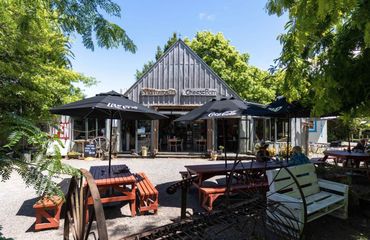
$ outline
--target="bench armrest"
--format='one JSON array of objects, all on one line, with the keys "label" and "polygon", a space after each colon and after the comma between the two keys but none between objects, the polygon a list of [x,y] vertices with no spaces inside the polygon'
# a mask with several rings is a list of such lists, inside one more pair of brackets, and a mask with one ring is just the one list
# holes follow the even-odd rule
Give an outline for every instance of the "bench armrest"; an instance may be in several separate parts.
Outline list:
[{"label": "bench armrest", "polygon": [[322,179],[318,179],[318,183],[320,188],[326,190],[324,189],[329,190],[344,194],[344,195],[348,195],[348,192],[349,186],[345,184],[335,182]]},{"label": "bench armrest", "polygon": [[295,209],[299,209],[303,208],[303,201],[299,199],[293,197],[287,196],[289,195],[281,194],[276,192],[272,192],[268,191],[266,195],[268,200],[270,200],[278,202],[282,202],[282,203],[294,208]]},{"label": "bench armrest", "polygon": [[[279,205],[272,204],[271,206],[268,202],[268,208],[271,207],[270,210],[271,214],[269,214],[271,218],[276,218],[276,216],[283,216],[283,218],[287,217],[289,218],[296,219],[292,221],[295,223],[296,220],[300,221],[303,221],[304,217],[304,213],[303,209],[304,209],[303,201],[300,199],[295,198],[284,194],[280,194],[275,192],[267,192],[267,201],[274,201],[280,203]],[[300,228],[300,226],[295,226],[295,228]],[[292,225],[292,222],[288,223]]]}]

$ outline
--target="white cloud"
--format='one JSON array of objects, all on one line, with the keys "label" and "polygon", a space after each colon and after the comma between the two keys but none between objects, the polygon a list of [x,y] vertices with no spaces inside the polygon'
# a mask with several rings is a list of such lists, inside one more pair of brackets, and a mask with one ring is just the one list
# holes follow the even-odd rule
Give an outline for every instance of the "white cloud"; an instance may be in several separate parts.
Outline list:
[{"label": "white cloud", "polygon": [[214,21],[216,17],[214,14],[209,14],[205,12],[201,12],[200,14],[199,12],[199,19],[201,20],[210,21]]}]

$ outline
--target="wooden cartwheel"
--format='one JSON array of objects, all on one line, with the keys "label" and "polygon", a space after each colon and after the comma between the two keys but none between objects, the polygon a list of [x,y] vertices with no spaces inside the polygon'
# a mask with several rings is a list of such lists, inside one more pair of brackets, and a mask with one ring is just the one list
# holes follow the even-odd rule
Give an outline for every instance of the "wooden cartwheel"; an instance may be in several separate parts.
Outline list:
[{"label": "wooden cartwheel", "polygon": [[[108,240],[108,237],[103,207],[100,199],[100,195],[96,185],[92,176],[86,169],[80,169],[82,176],[78,177],[72,177],[70,185],[66,198],[66,207],[64,227],[64,240],[74,239],[75,240],[87,240],[90,234],[94,235],[95,239]],[[93,220],[96,220],[96,226],[98,235],[97,239],[94,232],[91,232],[91,228]],[[89,197],[92,197],[94,205],[89,207],[88,202]],[[83,182],[85,178],[87,182]]]}]

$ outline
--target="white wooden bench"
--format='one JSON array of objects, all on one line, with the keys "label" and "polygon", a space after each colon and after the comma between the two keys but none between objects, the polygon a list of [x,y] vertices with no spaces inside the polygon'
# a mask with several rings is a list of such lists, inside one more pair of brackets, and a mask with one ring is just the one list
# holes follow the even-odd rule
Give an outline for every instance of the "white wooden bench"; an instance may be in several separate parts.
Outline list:
[{"label": "white wooden bench", "polygon": [[[292,166],[285,169],[277,169],[265,171],[266,173],[270,187],[267,193],[267,200],[272,206],[274,202],[277,209],[273,214],[268,210],[268,224],[279,222],[280,225],[284,225],[284,220],[289,222],[289,227],[299,231],[303,231],[304,222],[310,222],[324,215],[329,214],[345,220],[348,216],[348,185],[338,183],[317,178],[313,164],[305,164],[303,165]],[[295,177],[302,191],[306,204],[306,220],[304,209],[305,209],[304,202],[301,197],[302,196],[292,175]],[[289,218],[298,220],[289,221]],[[284,226],[279,226],[284,231]],[[288,171],[292,173],[291,175]]]}]

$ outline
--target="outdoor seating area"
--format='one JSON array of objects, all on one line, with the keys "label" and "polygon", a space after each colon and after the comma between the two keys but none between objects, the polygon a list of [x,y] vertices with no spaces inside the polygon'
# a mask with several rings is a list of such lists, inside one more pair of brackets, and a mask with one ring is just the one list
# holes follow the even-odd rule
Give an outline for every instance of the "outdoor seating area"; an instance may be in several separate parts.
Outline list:
[{"label": "outdoor seating area", "polygon": [[370,240],[370,13],[370,0],[336,1],[276,0],[254,1],[236,0],[170,1],[66,0],[4,0],[0,5],[0,240],[268,240]]}]

